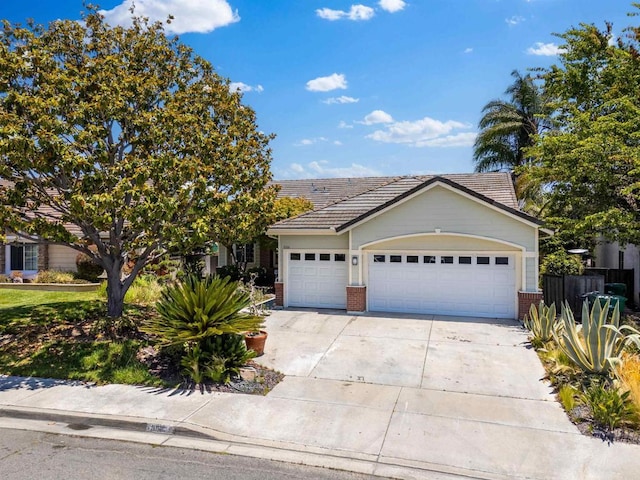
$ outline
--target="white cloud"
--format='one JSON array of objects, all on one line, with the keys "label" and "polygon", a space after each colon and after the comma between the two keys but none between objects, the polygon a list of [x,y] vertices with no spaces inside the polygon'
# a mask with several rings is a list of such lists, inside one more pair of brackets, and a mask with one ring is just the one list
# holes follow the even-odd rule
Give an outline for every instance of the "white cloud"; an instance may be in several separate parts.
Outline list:
[{"label": "white cloud", "polygon": [[356,122],[366,125],[370,125],[384,123],[390,123],[394,121],[391,115],[381,110],[375,110],[370,113],[364,117],[364,121]]},{"label": "white cloud", "polygon": [[304,167],[301,165],[297,163],[293,163],[289,167],[292,172],[299,174],[304,173]]},{"label": "white cloud", "polygon": [[525,21],[525,18],[521,16],[515,15],[513,16],[505,19],[505,22],[510,26],[515,26]]},{"label": "white cloud", "polygon": [[251,86],[242,82],[230,82],[229,87],[230,91],[234,92],[238,90],[243,93],[255,91],[256,92],[261,93],[265,90],[262,85]]},{"label": "white cloud", "polygon": [[414,145],[417,147],[465,147],[472,146],[476,140],[477,134],[476,132],[463,132],[452,135],[449,135],[431,140],[426,140],[423,142],[419,142]]},{"label": "white cloud", "polygon": [[344,96],[336,97],[332,97],[327,99],[323,101],[323,103],[328,104],[347,104],[356,103],[360,101],[358,100],[360,99],[342,95]]},{"label": "white cloud", "polygon": [[466,48],[463,52],[465,54],[469,54],[473,52],[473,48],[469,47],[470,48]]},{"label": "white cloud", "polygon": [[341,120],[338,125],[338,128],[343,129],[349,129],[353,128],[353,125],[349,124],[348,124],[343,120]]},{"label": "white cloud", "polygon": [[456,130],[468,130],[471,126],[461,122],[450,120],[444,122],[427,117],[414,121],[401,121],[395,122],[387,126],[385,130],[377,130],[366,137],[380,142],[389,143],[404,144],[415,147],[452,147],[469,146],[473,145],[476,135],[474,132],[456,132]]},{"label": "white cloud", "polygon": [[343,145],[343,143],[341,141],[337,140],[336,139],[333,143],[334,145],[339,146]]},{"label": "white cloud", "polygon": [[152,21],[158,21],[165,22],[170,14],[174,17],[170,24],[165,25],[165,32],[172,34],[181,34],[189,32],[204,33],[210,32],[217,28],[229,25],[240,20],[238,13],[233,11],[227,0],[124,0],[121,4],[109,10],[100,10],[108,24],[127,26],[131,25],[131,3],[135,4],[135,16],[147,17]]},{"label": "white cloud", "polygon": [[559,47],[555,43],[550,43],[536,42],[533,47],[528,48],[526,52],[527,54],[541,56],[554,56],[565,52],[565,50]]},{"label": "white cloud", "polygon": [[347,89],[347,82],[344,74],[333,73],[332,75],[324,77],[319,77],[315,79],[308,81],[306,85],[306,89],[310,91],[325,92],[334,90],[339,89]]},{"label": "white cloud", "polygon": [[328,20],[333,21],[344,19],[355,21],[362,21],[371,19],[375,14],[374,9],[370,7],[358,4],[359,5],[352,5],[349,11],[335,10],[327,8],[317,9],[316,13],[318,17]]},{"label": "white cloud", "polygon": [[328,161],[313,161],[303,166],[298,163],[291,163],[288,168],[275,173],[283,178],[335,178],[354,177],[379,176],[383,174],[376,169],[357,163],[352,163],[348,166],[340,167],[331,166]]},{"label": "white cloud", "polygon": [[401,10],[406,6],[406,2],[402,0],[380,0],[379,5],[382,9],[391,13],[394,13]]},{"label": "white cloud", "polygon": [[328,139],[324,137],[314,137],[316,138],[304,139],[303,139],[293,145],[296,146],[307,146],[312,145],[319,142],[324,142],[328,141]]}]

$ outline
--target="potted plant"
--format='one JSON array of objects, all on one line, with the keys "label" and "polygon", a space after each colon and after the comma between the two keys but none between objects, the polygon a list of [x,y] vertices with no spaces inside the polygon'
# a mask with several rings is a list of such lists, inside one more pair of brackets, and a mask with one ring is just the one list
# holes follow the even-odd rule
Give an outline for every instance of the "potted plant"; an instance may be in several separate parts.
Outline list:
[{"label": "potted plant", "polygon": [[262,330],[256,331],[251,331],[243,333],[245,340],[246,348],[249,350],[253,350],[256,354],[256,356],[262,356],[264,353],[264,349],[266,341],[268,335],[266,331]]},{"label": "potted plant", "polygon": [[[250,331],[244,332],[245,343],[248,350],[253,350],[256,354],[256,356],[260,356],[264,354],[264,348],[268,333],[263,330],[254,330]],[[260,305],[258,300],[261,298],[260,292],[256,287],[255,283],[258,273],[256,272],[251,272],[249,276],[249,282],[245,287],[248,291],[250,300],[249,311],[251,314],[257,317],[263,316],[262,306]]]}]

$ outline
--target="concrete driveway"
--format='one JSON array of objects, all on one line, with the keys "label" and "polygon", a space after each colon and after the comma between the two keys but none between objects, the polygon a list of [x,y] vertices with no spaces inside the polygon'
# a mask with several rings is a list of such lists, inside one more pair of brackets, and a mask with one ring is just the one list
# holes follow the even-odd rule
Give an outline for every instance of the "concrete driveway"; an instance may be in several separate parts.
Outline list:
[{"label": "concrete driveway", "polygon": [[[267,320],[269,335],[266,352],[260,362],[285,373],[288,377],[269,394],[270,402],[280,402],[279,410],[296,416],[290,424],[274,426],[282,439],[283,433],[292,442],[339,450],[358,451],[381,462],[429,468],[482,478],[612,478],[610,468],[599,470],[588,452],[600,445],[598,441],[581,436],[555,400],[547,383],[541,381],[544,371],[534,351],[526,345],[527,336],[516,321],[455,317],[384,314],[348,315],[344,311],[276,310]],[[604,447],[596,465],[621,462],[619,455]]]}]

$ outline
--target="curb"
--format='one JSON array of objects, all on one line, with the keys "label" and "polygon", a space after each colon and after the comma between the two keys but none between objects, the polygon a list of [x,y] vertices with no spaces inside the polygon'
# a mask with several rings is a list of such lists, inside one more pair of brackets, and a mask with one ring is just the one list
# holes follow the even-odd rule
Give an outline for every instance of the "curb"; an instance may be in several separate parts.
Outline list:
[{"label": "curb", "polygon": [[[151,423],[146,419],[135,420],[80,413],[50,411],[8,406],[0,406],[0,419],[15,420],[24,420],[30,422],[45,422],[49,428],[34,426],[23,429],[58,434],[82,436],[140,443],[152,443],[148,434],[157,434],[157,446],[177,448],[186,448],[215,453],[228,454],[345,471],[384,478],[401,479],[452,480],[470,479],[477,480],[503,480],[509,478],[487,472],[472,471],[444,465],[421,464],[399,459],[382,459],[372,460],[348,456],[348,452],[325,453],[280,445],[276,442],[270,442],[266,445],[252,442],[250,438],[238,437],[221,433],[219,436],[205,433],[203,427],[178,425],[171,422],[159,423]],[[92,427],[100,427],[121,432],[125,435],[116,435],[88,434]],[[54,425],[63,426],[73,432],[56,430]],[[132,438],[127,436],[126,432],[134,434]],[[21,428],[14,425],[6,428]]]},{"label": "curb", "polygon": [[150,423],[145,418],[138,421],[131,419],[125,419],[84,414],[76,414],[68,412],[60,413],[48,411],[2,406],[0,410],[0,417],[29,420],[62,423],[67,423],[72,430],[87,430],[93,426],[97,426],[122,430],[151,433],[156,433],[208,440],[220,441],[224,439],[197,430],[169,422],[161,423]]}]

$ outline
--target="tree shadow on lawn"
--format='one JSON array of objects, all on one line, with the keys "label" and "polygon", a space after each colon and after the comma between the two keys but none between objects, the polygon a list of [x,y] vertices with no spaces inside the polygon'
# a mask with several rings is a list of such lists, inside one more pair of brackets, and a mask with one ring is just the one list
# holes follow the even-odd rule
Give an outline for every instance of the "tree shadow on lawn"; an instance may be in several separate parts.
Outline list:
[{"label": "tree shadow on lawn", "polygon": [[36,305],[24,305],[0,308],[0,333],[20,333],[15,329],[21,329],[25,327],[39,327],[62,323],[77,324],[87,320],[94,320],[103,317],[106,312],[105,303],[101,301],[89,300],[82,301],[59,302]]}]

